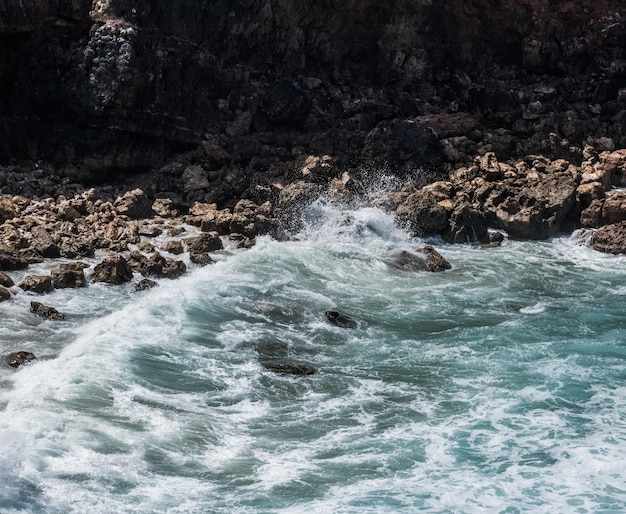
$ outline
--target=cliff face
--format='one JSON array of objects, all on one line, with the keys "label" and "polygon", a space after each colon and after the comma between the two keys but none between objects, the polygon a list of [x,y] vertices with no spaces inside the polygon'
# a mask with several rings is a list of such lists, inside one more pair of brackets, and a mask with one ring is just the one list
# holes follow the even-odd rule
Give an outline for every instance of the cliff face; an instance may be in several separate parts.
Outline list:
[{"label": "cliff face", "polygon": [[[275,138],[292,139],[294,146],[312,143],[305,151],[337,151],[336,131],[349,131],[362,139],[378,124],[390,119],[462,110],[478,118],[485,127],[510,129],[521,108],[516,89],[527,83],[551,82],[567,104],[564,113],[577,103],[594,104],[609,118],[623,112],[626,82],[626,8],[621,0],[523,0],[395,0],[387,3],[370,0],[332,0],[292,2],[285,0],[180,0],[176,2],[124,0],[78,0],[36,1],[5,0],[0,7],[0,162],[15,159],[40,159],[79,169],[94,179],[112,171],[137,170],[159,165],[175,153],[193,149],[204,140],[215,139],[229,151],[238,151],[233,139],[273,133],[242,150],[261,156],[263,144],[289,151],[289,144]],[[347,141],[345,151],[359,154],[359,143]],[[619,141],[622,132],[606,134]],[[252,166],[265,169],[269,161]]]}]

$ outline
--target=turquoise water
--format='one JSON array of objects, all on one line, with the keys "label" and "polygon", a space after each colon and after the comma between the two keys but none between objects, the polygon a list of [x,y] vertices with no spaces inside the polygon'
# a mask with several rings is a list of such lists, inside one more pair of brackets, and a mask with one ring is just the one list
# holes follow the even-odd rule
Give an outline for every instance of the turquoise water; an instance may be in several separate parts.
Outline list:
[{"label": "turquoise water", "polygon": [[[626,258],[599,254],[580,244],[575,235],[544,242],[506,241],[501,248],[482,250],[431,241],[452,265],[452,270],[436,274],[400,271],[388,265],[395,251],[422,246],[395,225],[391,216],[376,209],[343,210],[318,204],[309,209],[309,223],[297,241],[279,242],[263,237],[251,251],[223,251],[217,263],[143,293],[133,293],[131,286],[92,285],[82,290],[58,290],[42,299],[68,316],[67,322],[39,321],[28,313],[29,295],[0,304],[0,334],[4,353],[28,348],[41,358],[17,371],[0,367],[0,512],[90,513],[207,513],[542,512],[605,513],[626,511]],[[278,376],[264,370],[263,363],[280,361],[310,364],[318,373],[305,377]],[[359,327],[351,330],[331,326],[322,318],[325,310],[339,310],[358,320]]]}]

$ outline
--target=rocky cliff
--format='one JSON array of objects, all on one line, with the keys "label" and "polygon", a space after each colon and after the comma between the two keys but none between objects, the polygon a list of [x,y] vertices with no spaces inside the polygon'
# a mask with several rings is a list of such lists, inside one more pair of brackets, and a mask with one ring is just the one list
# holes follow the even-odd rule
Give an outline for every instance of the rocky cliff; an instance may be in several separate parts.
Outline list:
[{"label": "rocky cliff", "polygon": [[54,162],[62,172],[89,180],[107,179],[114,173],[143,171],[163,165],[176,154],[205,149],[200,163],[209,179],[233,171],[244,176],[266,174],[303,153],[330,154],[343,166],[373,162],[402,170],[427,165],[453,167],[491,149],[502,159],[535,152],[581,160],[584,142],[610,147],[626,147],[626,7],[621,0],[392,0],[332,0],[292,2],[284,0],[180,0],[176,2],[124,0],[5,0],[0,7],[0,163],[27,160]]}]

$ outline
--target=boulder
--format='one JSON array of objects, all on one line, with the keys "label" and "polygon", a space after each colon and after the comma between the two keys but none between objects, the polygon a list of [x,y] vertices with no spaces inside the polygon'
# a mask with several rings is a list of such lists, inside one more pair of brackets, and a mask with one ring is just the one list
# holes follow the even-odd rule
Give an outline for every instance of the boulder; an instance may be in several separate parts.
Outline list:
[{"label": "boulder", "polygon": [[185,239],[185,242],[190,253],[203,253],[215,251],[223,249],[223,243],[220,237],[213,233],[204,233],[199,236]]},{"label": "boulder", "polygon": [[163,250],[174,255],[179,255],[183,253],[184,253],[184,248],[182,242],[178,240],[173,240],[167,242]]},{"label": "boulder", "polygon": [[132,252],[129,259],[129,265],[136,271],[147,277],[166,278],[177,278],[186,272],[186,266],[183,261],[176,261],[167,259],[157,252],[156,252],[148,258],[143,255],[139,252]]},{"label": "boulder", "polygon": [[315,369],[312,367],[307,365],[294,363],[271,363],[267,364],[263,364],[264,368],[269,371],[279,374],[292,375],[312,375],[315,373]]},{"label": "boulder", "polygon": [[1,271],[0,272],[0,286],[8,287],[12,287],[14,284],[14,282],[11,277],[7,274]]},{"label": "boulder", "polygon": [[241,234],[249,238],[253,238],[259,235],[265,234],[271,231],[276,225],[276,219],[272,217],[270,202],[266,202],[259,206],[251,200],[242,199],[234,206],[231,222],[229,226],[229,232]]},{"label": "boulder", "polygon": [[8,271],[15,270],[23,269],[27,267],[29,263],[27,259],[2,250],[0,250],[0,270]]},{"label": "boulder", "polygon": [[4,287],[2,286],[0,286],[0,301],[5,301],[10,299],[11,297],[11,292]]},{"label": "boulder", "polygon": [[174,203],[171,199],[167,198],[158,198],[153,202],[152,207],[152,211],[157,215],[166,218],[172,218],[178,216],[179,212],[175,207]]},{"label": "boulder", "polygon": [[607,225],[617,223],[626,220],[626,192],[622,191],[619,191],[606,196],[602,209],[602,223]]},{"label": "boulder", "polygon": [[152,203],[142,189],[137,188],[124,194],[116,199],[114,206],[115,210],[118,214],[127,216],[132,219],[139,219],[148,218],[153,215],[152,207]]},{"label": "boulder", "polygon": [[135,292],[139,292],[147,290],[152,288],[158,285],[159,284],[155,281],[147,278],[142,278],[135,286]]},{"label": "boulder", "polygon": [[31,248],[46,258],[55,258],[60,256],[60,250],[58,244],[58,240],[56,236],[50,233],[50,232],[46,227],[39,225],[32,227],[31,231],[32,237]]},{"label": "boulder", "polygon": [[593,234],[591,240],[591,245],[595,250],[612,254],[626,254],[626,221],[621,221],[621,222],[604,226],[596,230]]},{"label": "boulder", "polygon": [[104,259],[103,261],[96,265],[90,278],[91,282],[101,282],[116,285],[131,281],[133,276],[133,273],[127,261],[124,257],[118,255],[113,257]]},{"label": "boulder", "polygon": [[423,248],[419,249],[415,253],[404,250],[397,253],[389,264],[394,268],[407,271],[419,271],[440,272],[451,268],[449,262],[430,245]]},{"label": "boulder", "polygon": [[191,262],[200,266],[204,266],[210,264],[214,262],[212,258],[210,257],[208,253],[204,252],[200,252],[191,250],[189,254],[190,260]]},{"label": "boulder", "polygon": [[414,236],[421,237],[438,234],[449,226],[449,214],[447,209],[437,201],[437,199],[433,193],[426,189],[419,189],[409,196],[405,201],[400,204],[396,210],[396,216],[399,222],[405,225]]},{"label": "boulder", "polygon": [[51,276],[39,275],[28,275],[17,285],[25,291],[37,293],[41,294],[50,292],[53,289],[52,278]]},{"label": "boulder", "polygon": [[442,236],[445,241],[449,243],[466,243],[483,242],[487,236],[487,231],[488,227],[486,217],[482,212],[474,208],[468,202],[458,202],[450,216],[448,227],[443,231]]},{"label": "boulder", "polygon": [[55,308],[47,306],[39,302],[32,301],[30,305],[30,312],[42,318],[52,320],[64,320],[65,316],[55,309]]},{"label": "boulder", "polygon": [[13,352],[5,356],[5,360],[6,364],[13,368],[17,368],[22,365],[30,362],[36,359],[36,357],[33,353],[25,351],[19,351],[17,352]]},{"label": "boulder", "polygon": [[357,328],[357,322],[353,319],[336,311],[325,311],[324,315],[326,319],[330,324],[343,328]]},{"label": "boulder", "polygon": [[89,266],[80,262],[79,262],[75,262],[71,263],[62,264],[51,272],[53,286],[58,289],[67,288],[74,288],[85,287],[87,283],[84,271],[84,268]]}]

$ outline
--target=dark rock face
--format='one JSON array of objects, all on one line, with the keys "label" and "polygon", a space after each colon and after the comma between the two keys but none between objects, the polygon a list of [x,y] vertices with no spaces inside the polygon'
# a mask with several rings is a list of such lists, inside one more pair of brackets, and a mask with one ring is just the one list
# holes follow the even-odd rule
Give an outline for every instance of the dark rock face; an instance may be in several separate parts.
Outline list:
[{"label": "dark rock face", "polygon": [[307,365],[294,363],[276,363],[272,364],[264,364],[263,367],[269,371],[279,374],[290,375],[312,375],[315,373],[315,369],[312,367]]},{"label": "dark rock face", "polygon": [[71,263],[61,264],[58,269],[53,270],[51,274],[53,286],[58,289],[65,288],[74,288],[85,287],[87,283],[84,272],[85,264],[79,262],[77,263]]},{"label": "dark rock face", "polygon": [[428,245],[423,248],[419,249],[415,253],[403,250],[398,253],[389,264],[391,267],[405,271],[419,271],[440,272],[452,268],[448,261],[431,246]]},{"label": "dark rock face", "polygon": [[626,221],[622,221],[618,223],[604,226],[595,231],[592,237],[591,243],[593,248],[604,253],[619,254],[626,254]]},{"label": "dark rock face", "polygon": [[8,287],[12,287],[14,284],[14,282],[12,278],[4,272],[0,271],[0,286]]},{"label": "dark rock face", "polygon": [[330,324],[343,328],[357,328],[357,322],[353,319],[336,311],[326,311],[324,314],[325,317]]},{"label": "dark rock face", "polygon": [[11,298],[11,294],[9,290],[2,286],[0,286],[0,302],[3,301],[9,300]]},{"label": "dark rock face", "polygon": [[40,275],[28,275],[18,285],[22,290],[41,294],[49,292],[53,289],[52,279],[50,276]]},{"label": "dark rock face", "polygon": [[[425,147],[428,166],[442,158],[427,130],[405,138],[406,120],[433,115],[430,103],[466,121],[463,112],[475,115],[478,126],[497,127],[509,133],[490,136],[491,148],[510,152],[517,144],[506,137],[522,137],[540,119],[542,136],[522,144],[539,145],[550,132],[581,143],[587,129],[625,142],[626,134],[610,119],[624,113],[616,94],[623,87],[624,21],[626,10],[621,0],[554,2],[535,0],[490,2],[485,0],[359,2],[333,3],[248,0],[229,2],[180,0],[175,6],[162,0],[140,3],[133,0],[77,0],[66,2],[4,0],[0,14],[0,159],[41,159],[57,162],[81,179],[103,177],[115,171],[134,171],[159,165],[176,153],[196,149],[208,133],[217,137],[205,157],[205,172],[218,172],[232,157],[251,170],[266,170],[271,160],[284,162],[286,145],[277,140],[290,133],[293,144],[306,144],[311,152],[360,158],[368,132],[367,159],[382,137],[398,150],[396,164],[405,170],[422,163],[405,159]],[[466,137],[440,118],[432,118],[430,128],[440,137]],[[557,83],[530,87],[528,98],[518,83],[529,76]],[[557,96],[568,105],[548,120],[540,117],[555,106]],[[263,135],[272,130],[282,132],[262,153]],[[599,116],[575,105],[602,105]]]}]

